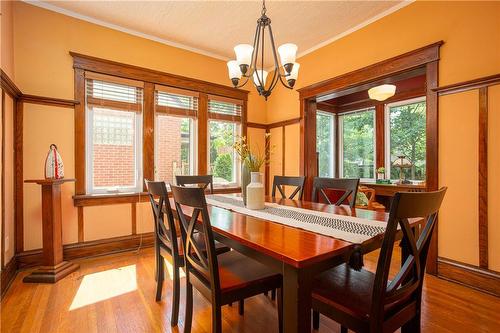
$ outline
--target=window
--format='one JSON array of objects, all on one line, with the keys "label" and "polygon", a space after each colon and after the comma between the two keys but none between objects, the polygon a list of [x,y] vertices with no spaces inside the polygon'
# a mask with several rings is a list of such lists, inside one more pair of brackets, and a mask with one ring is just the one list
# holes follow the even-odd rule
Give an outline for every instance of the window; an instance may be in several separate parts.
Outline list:
[{"label": "window", "polygon": [[198,93],[160,86],[156,86],[155,99],[155,179],[175,184],[175,175],[192,175],[196,174],[196,123],[198,108]]},{"label": "window", "polygon": [[386,168],[387,176],[391,179],[399,179],[400,169],[392,166],[392,162],[400,156],[404,156],[412,162],[412,167],[403,169],[405,179],[414,180],[426,180],[426,103],[425,98],[419,98],[390,104],[386,105],[386,162]]},{"label": "window", "polygon": [[241,134],[241,119],[242,105],[241,101],[233,100],[214,96],[210,96],[208,104],[209,118],[208,130],[209,136],[209,167],[208,172],[212,174],[214,178],[214,185],[224,187],[235,186],[239,184],[240,162],[238,157],[233,147],[234,142]]},{"label": "window", "polygon": [[133,82],[134,86],[126,82],[108,82],[90,75],[86,78],[86,105],[87,111],[86,160],[87,166],[86,170],[87,188],[88,193],[134,192],[142,190],[142,91],[141,84]]},{"label": "window", "polygon": [[317,113],[316,120],[317,131],[316,132],[317,138],[316,140],[317,146],[316,150],[318,155],[318,161],[319,177],[327,177],[334,178],[335,158],[334,140],[335,136],[334,127],[335,115],[330,113],[318,111]]},{"label": "window", "polygon": [[339,116],[340,145],[339,146],[341,150],[339,160],[341,177],[348,178],[374,179],[375,171],[375,112],[374,108],[370,108],[349,113],[343,114]]}]

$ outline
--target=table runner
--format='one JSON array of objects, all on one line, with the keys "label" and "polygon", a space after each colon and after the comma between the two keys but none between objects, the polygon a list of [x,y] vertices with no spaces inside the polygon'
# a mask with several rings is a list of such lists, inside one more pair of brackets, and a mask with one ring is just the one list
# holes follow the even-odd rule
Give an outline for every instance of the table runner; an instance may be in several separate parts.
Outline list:
[{"label": "table runner", "polygon": [[361,218],[335,214],[276,204],[277,203],[265,203],[265,208],[261,210],[252,210],[245,207],[242,198],[230,195],[206,195],[207,204],[230,210],[239,213],[306,230],[344,240],[352,243],[359,244],[385,231],[385,224],[379,222]]}]

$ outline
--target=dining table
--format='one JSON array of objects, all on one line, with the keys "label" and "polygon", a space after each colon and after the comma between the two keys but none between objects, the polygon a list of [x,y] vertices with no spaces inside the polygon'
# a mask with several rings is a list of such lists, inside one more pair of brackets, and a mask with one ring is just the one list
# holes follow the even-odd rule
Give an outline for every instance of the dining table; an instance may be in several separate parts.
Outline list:
[{"label": "dining table", "polygon": [[[228,209],[208,204],[208,208],[212,229],[216,240],[249,257],[271,268],[283,276],[283,330],[287,333],[306,333],[311,331],[311,293],[315,277],[322,272],[338,265],[352,261],[352,256],[359,256],[380,248],[383,240],[383,232],[360,243],[354,243],[337,238],[241,213]],[[266,196],[265,202],[283,206],[300,208],[315,212],[320,212],[365,219],[373,221],[385,227],[389,217],[389,213],[355,208],[344,205],[337,206],[300,200],[283,199]],[[409,223],[414,230],[418,230],[422,223],[422,219],[413,219]],[[183,209],[183,213],[189,218],[193,210]],[[175,204],[171,197],[171,207],[175,211]],[[405,260],[403,252],[401,260]]]}]

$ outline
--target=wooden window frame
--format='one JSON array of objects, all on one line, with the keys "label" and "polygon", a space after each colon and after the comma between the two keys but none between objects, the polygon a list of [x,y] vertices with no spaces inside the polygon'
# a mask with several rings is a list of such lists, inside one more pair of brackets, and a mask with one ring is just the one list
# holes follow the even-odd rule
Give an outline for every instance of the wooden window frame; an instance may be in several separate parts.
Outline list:
[{"label": "wooden window frame", "polygon": [[[138,81],[144,83],[143,98],[143,179],[154,179],[155,136],[154,132],[155,116],[155,85],[160,85],[190,91],[199,95],[197,117],[198,121],[197,132],[198,141],[197,158],[198,174],[203,175],[207,173],[208,141],[208,96],[213,95],[222,99],[239,100],[242,106],[242,113],[238,120],[241,125],[242,135],[246,135],[246,127],[248,91],[237,89],[231,87],[136,66],[94,57],[73,52],[69,52],[73,58],[75,99],[77,103],[75,107],[75,176],[76,180],[74,202],[75,206],[83,206],[90,200],[92,205],[105,204],[127,200],[136,202],[141,200],[139,194],[117,194],[92,196],[86,193],[86,153],[85,149],[86,133],[85,72],[89,72],[116,77],[122,79]],[[159,112],[166,111],[166,113],[181,112],[185,115],[185,111],[191,112],[192,110],[170,110],[159,108]],[[240,191],[239,187],[225,188],[223,192],[234,191]]]}]

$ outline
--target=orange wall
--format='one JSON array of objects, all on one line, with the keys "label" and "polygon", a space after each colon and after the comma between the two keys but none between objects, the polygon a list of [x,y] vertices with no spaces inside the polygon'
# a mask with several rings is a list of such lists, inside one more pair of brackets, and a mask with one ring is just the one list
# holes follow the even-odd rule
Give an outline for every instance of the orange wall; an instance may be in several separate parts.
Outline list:
[{"label": "orange wall", "polygon": [[[14,67],[16,83],[24,93],[60,98],[73,99],[73,74],[72,61],[69,50],[98,57],[226,85],[230,84],[227,75],[227,68],[224,61],[169,46],[96,25],[20,2],[15,2],[13,7],[14,17],[14,51],[16,55]],[[73,111],[69,109],[35,105],[26,105],[24,120],[24,179],[43,177],[43,167],[48,148],[51,143],[57,143],[65,165],[66,177],[74,177],[74,154]],[[88,207],[84,209],[84,241],[130,234],[132,217],[130,205],[125,209],[119,206]],[[24,204],[25,250],[40,248],[42,244],[41,231],[41,203],[40,190],[36,185],[24,184],[25,193]],[[71,197],[74,193],[74,184],[63,184],[63,237],[64,243],[76,242],[78,238],[77,210],[73,205]],[[265,101],[253,92],[249,94],[248,111],[248,122],[265,123]],[[136,213],[138,233],[152,231],[152,221],[150,209],[147,204],[138,204]]]},{"label": "orange wall", "polygon": [[0,21],[1,21],[0,28],[1,29],[0,36],[0,43],[1,47],[0,54],[0,61],[2,70],[13,80],[14,63],[13,50],[13,24],[12,1],[1,1],[1,5],[0,8],[1,12]]},{"label": "orange wall", "polygon": [[[441,40],[445,43],[441,48],[439,68],[439,86],[500,73],[500,2],[425,2],[417,1],[349,35],[298,59],[301,68],[297,84],[299,88],[355,70]],[[478,264],[477,192],[477,158],[478,154],[477,141],[478,126],[477,91],[440,98],[440,110],[439,137],[440,185],[448,185],[449,191],[443,205],[439,228],[439,255],[472,264]],[[300,117],[299,95],[296,90],[292,91],[278,87],[270,97],[267,107],[267,123]],[[490,202],[500,202],[500,192],[495,190],[499,184],[493,170],[498,170],[497,145],[493,139],[498,131],[498,116],[492,115],[490,121],[490,141],[495,149],[490,146],[490,183]],[[500,248],[495,244],[500,244],[500,235],[496,213],[490,208],[490,269],[500,270]],[[285,173],[292,172],[290,168],[299,169],[299,156],[285,153]],[[490,97],[490,107],[498,109],[500,101],[497,89],[494,97]],[[269,169],[281,175],[281,161],[273,161]],[[281,145],[279,138],[275,144]]]}]

